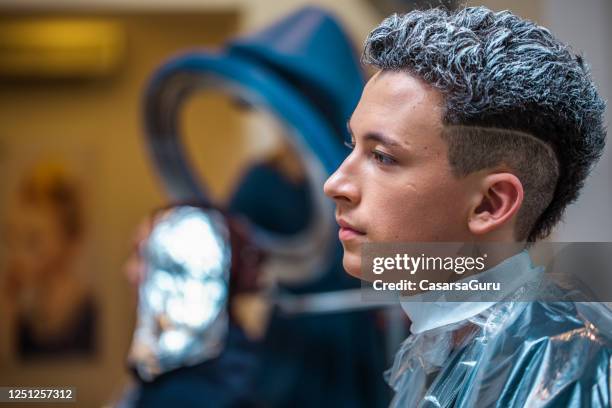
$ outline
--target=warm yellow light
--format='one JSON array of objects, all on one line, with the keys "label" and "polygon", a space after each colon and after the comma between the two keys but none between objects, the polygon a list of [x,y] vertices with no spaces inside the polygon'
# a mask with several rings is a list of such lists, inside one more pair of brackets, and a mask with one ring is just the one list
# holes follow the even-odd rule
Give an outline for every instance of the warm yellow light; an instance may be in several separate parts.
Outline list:
[{"label": "warm yellow light", "polygon": [[0,75],[11,76],[38,76],[45,77],[98,76],[108,74],[118,66],[124,51],[125,36],[121,26],[115,22],[87,19],[25,19],[0,23]]}]

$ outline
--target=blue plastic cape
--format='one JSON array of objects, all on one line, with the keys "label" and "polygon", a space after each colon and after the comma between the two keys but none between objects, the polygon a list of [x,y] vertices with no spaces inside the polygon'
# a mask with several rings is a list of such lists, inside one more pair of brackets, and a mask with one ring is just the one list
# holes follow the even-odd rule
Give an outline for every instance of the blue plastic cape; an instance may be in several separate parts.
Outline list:
[{"label": "blue plastic cape", "polygon": [[477,315],[457,323],[431,329],[409,337],[403,344],[392,367],[386,374],[387,380],[396,392],[392,407],[606,407],[611,407],[612,369],[612,312],[602,303],[577,303],[569,301],[546,302],[542,301],[512,301],[510,297],[508,301],[500,302]]}]

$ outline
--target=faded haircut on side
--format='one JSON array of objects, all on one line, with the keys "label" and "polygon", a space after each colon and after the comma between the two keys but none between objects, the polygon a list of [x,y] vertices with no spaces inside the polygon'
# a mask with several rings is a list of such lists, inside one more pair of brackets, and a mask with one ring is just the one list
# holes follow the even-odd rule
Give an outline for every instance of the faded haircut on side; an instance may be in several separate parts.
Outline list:
[{"label": "faded haircut on side", "polygon": [[525,191],[524,201],[518,217],[517,238],[532,241],[546,237],[561,218],[568,204],[576,200],[588,174],[603,151],[606,135],[604,116],[605,104],[599,95],[582,57],[575,55],[568,46],[557,39],[545,28],[506,11],[494,12],[484,7],[471,7],[453,11],[439,8],[390,16],[371,32],[365,43],[363,62],[382,70],[403,71],[415,76],[442,93],[445,105],[442,119],[445,126],[443,137],[449,146],[449,161],[456,176],[466,175],[474,171],[505,165],[520,179]]},{"label": "faded haircut on side", "polygon": [[518,214],[515,234],[517,239],[522,240],[527,239],[532,229],[540,215],[552,200],[559,174],[559,165],[555,154],[551,147],[540,140],[526,133],[504,129],[486,128],[474,126],[446,126],[441,133],[448,146],[448,159],[455,176],[459,177],[466,176],[474,172],[487,169],[501,168],[511,172],[517,176],[521,182],[524,192],[524,200]]}]

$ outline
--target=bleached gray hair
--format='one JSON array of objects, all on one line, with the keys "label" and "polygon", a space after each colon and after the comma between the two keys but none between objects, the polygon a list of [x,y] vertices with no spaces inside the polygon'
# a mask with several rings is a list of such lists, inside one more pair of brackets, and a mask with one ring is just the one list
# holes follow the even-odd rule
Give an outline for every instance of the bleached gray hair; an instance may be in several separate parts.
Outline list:
[{"label": "bleached gray hair", "polygon": [[389,16],[366,39],[362,61],[383,70],[404,71],[419,78],[441,92],[446,103],[442,120],[446,125],[471,126],[519,131],[533,136],[551,146],[559,162],[558,176],[548,203],[541,204],[528,234],[531,241],[547,236],[555,224],[560,220],[567,205],[576,199],[590,170],[603,151],[606,135],[604,120],[605,103],[598,94],[587,67],[582,57],[573,53],[569,46],[556,39],[547,29],[506,11],[494,12],[484,7],[470,7],[454,11],[438,8]]}]

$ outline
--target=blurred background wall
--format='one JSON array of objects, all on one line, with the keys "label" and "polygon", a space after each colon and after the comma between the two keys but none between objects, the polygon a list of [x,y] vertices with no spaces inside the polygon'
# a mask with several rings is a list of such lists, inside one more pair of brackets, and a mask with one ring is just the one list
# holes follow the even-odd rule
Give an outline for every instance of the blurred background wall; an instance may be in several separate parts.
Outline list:
[{"label": "blurred background wall", "polygon": [[[91,283],[98,308],[95,333],[96,348],[85,355],[61,355],[24,359],[15,352],[16,332],[8,328],[9,321],[1,319],[0,384],[72,384],[78,388],[79,406],[98,406],[112,397],[126,380],[125,357],[133,330],[135,297],[127,283],[122,269],[131,247],[131,240],[137,225],[152,209],[166,202],[148,160],[142,136],[141,115],[141,99],[144,86],[153,70],[178,50],[195,47],[218,46],[238,30],[239,14],[233,10],[152,12],[145,9],[119,13],[109,10],[92,13],[88,10],[47,10],[43,7],[12,14],[2,13],[0,24],[37,18],[52,19],[61,17],[117,23],[125,41],[125,48],[116,69],[99,77],[85,78],[46,78],[43,74],[25,78],[4,78],[0,84],[0,167],[5,170],[2,177],[5,187],[10,179],[19,177],[25,167],[51,156],[65,163],[75,156],[83,158],[81,165],[72,169],[81,183],[85,183],[84,222],[86,226],[86,252],[81,273]],[[200,159],[209,162],[211,188],[216,192],[226,186],[242,150],[236,139],[240,123],[224,99],[196,98],[188,106],[185,113],[189,135],[206,133],[214,135]],[[4,190],[3,204],[15,193]],[[2,218],[11,217],[3,211]]]},{"label": "blurred background wall", "polygon": [[[92,287],[99,307],[95,352],[86,357],[52,358],[24,361],[14,354],[14,335],[3,318],[0,323],[0,385],[53,384],[77,386],[82,406],[100,405],[118,393],[128,377],[124,362],[134,322],[134,295],[122,272],[122,266],[131,248],[131,238],[138,223],[149,211],[166,201],[149,161],[143,142],[140,106],[143,88],[151,72],[171,55],[187,48],[218,46],[233,35],[254,30],[306,4],[318,4],[334,11],[345,25],[359,51],[366,34],[384,17],[373,0],[266,1],[256,0],[54,0],[0,0],[0,29],[8,23],[39,18],[93,19],[117,24],[125,44],[117,68],[97,78],[0,77],[0,167],[3,171],[2,218],[6,218],[7,200],[23,166],[45,151],[81,158],[78,171],[86,187],[85,213],[87,236],[85,274]],[[237,114],[230,101],[219,96],[212,95],[193,99],[185,111],[185,125],[192,154],[217,197],[225,198],[248,158],[264,153],[269,142],[262,135],[257,120]],[[610,70],[612,55],[609,45],[612,7],[607,0],[574,1],[570,0],[488,0],[483,2],[469,1],[470,5],[483,4],[497,10],[508,9],[548,27],[583,53],[592,66],[595,78],[605,99],[611,100]],[[587,184],[582,199],[568,211],[566,223],[556,231],[554,238],[560,240],[610,240],[612,236],[612,191],[609,180],[612,175],[612,166],[607,153]]]},{"label": "blurred background wall", "polygon": [[[569,0],[546,0],[542,8],[547,27],[562,39],[572,45],[577,52],[581,52],[590,65],[592,74],[602,96],[607,102],[606,123],[610,122],[612,94],[612,48],[609,43],[612,38],[612,28],[610,24],[612,17],[612,2],[605,0],[591,0],[583,2],[577,2]],[[604,155],[587,181],[581,197],[576,204],[568,208],[566,215],[566,222],[556,229],[554,239],[561,241],[612,241],[612,162],[610,156],[610,135],[608,135],[608,142]]]}]

